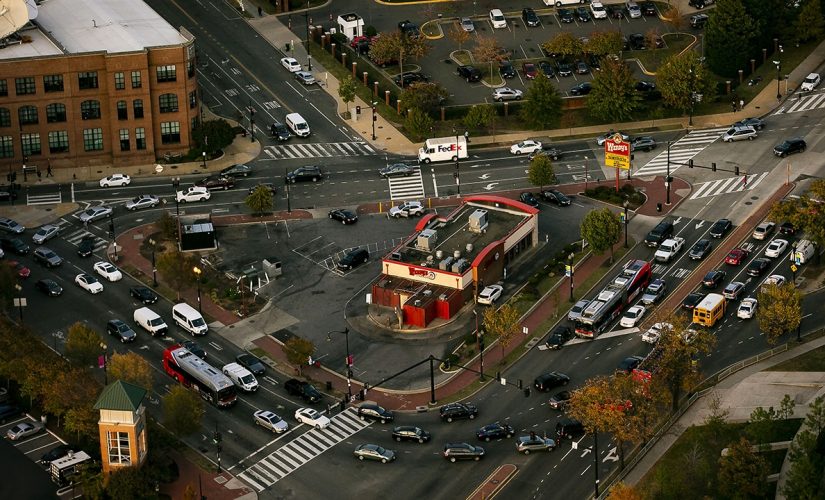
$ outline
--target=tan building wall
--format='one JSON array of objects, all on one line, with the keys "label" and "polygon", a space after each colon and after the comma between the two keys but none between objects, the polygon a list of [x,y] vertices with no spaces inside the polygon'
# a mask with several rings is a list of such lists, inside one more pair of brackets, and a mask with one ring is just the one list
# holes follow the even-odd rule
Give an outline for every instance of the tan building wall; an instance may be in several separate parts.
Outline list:
[{"label": "tan building wall", "polygon": [[[113,470],[125,467],[142,465],[148,456],[147,437],[147,432],[145,424],[145,417],[142,411],[135,423],[121,422],[109,422],[99,421],[99,437],[101,448],[102,471],[107,475]],[[128,456],[128,460],[123,458]]]}]

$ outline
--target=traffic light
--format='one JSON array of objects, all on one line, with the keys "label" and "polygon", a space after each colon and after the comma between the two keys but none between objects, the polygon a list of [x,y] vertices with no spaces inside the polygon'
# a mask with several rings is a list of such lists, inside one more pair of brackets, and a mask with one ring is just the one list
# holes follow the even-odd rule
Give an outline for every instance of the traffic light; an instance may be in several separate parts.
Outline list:
[{"label": "traffic light", "polygon": [[694,165],[693,159],[689,159],[688,162],[688,167],[693,169]]},{"label": "traffic light", "polygon": [[526,397],[530,397],[531,391],[530,387],[528,387],[524,389],[524,396]]},{"label": "traffic light", "polygon": [[213,442],[214,444],[218,444],[221,443],[222,439],[221,433],[220,432],[216,430],[213,435]]},{"label": "traffic light", "polygon": [[711,168],[713,172],[716,172],[717,170],[716,164],[714,161],[711,165]]}]

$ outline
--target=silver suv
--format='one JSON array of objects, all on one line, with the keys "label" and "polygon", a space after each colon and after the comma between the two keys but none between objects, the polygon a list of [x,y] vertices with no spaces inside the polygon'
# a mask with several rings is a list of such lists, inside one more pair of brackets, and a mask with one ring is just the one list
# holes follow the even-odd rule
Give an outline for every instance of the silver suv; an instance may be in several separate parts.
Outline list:
[{"label": "silver suv", "polygon": [[730,142],[742,140],[752,140],[758,136],[755,128],[751,126],[736,125],[732,127],[723,135],[722,140],[725,142]]},{"label": "silver suv", "polygon": [[516,89],[512,89],[508,87],[502,87],[494,90],[493,95],[493,99],[498,102],[513,100],[520,100],[523,95],[523,91]]},{"label": "silver suv", "polygon": [[517,441],[517,451],[526,455],[533,451],[552,451],[556,446],[554,439],[539,436],[532,432],[530,435],[519,437]]}]

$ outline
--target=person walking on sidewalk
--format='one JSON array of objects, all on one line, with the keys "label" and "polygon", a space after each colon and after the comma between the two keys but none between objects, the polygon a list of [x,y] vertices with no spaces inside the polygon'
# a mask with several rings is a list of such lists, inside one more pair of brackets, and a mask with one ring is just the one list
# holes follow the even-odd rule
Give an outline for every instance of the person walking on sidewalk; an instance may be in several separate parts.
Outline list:
[{"label": "person walking on sidewalk", "polygon": [[739,111],[743,111],[744,107],[744,100],[740,99],[739,104]]},{"label": "person walking on sidewalk", "polygon": [[47,169],[47,173],[46,177],[53,177],[53,174],[52,169],[50,164],[48,164]]}]

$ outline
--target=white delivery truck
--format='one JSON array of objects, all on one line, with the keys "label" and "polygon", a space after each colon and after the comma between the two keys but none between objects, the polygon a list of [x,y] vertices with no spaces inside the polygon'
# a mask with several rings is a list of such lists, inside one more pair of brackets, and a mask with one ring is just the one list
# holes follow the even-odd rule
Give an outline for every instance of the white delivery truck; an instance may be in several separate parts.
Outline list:
[{"label": "white delivery truck", "polygon": [[419,162],[428,163],[442,161],[454,161],[457,159],[464,159],[468,157],[467,150],[467,142],[466,137],[459,135],[448,137],[427,139],[423,147],[419,149],[418,158]]}]

